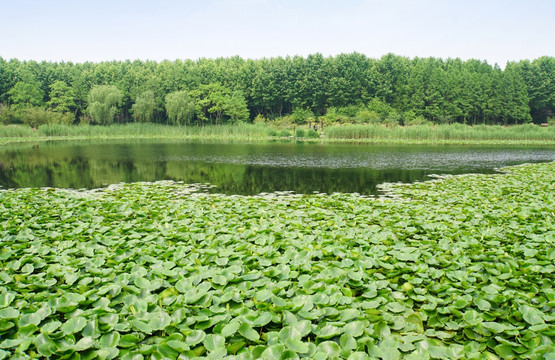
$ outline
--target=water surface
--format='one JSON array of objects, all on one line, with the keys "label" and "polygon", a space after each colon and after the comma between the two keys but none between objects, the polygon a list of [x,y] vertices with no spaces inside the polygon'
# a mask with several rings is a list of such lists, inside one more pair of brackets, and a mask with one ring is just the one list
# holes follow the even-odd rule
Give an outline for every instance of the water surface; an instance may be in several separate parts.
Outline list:
[{"label": "water surface", "polygon": [[5,188],[32,187],[95,188],[121,182],[168,180],[182,181],[186,183],[209,183],[217,186],[213,191],[231,194],[257,194],[262,192],[289,191],[300,193],[325,192],[357,192],[363,194],[376,194],[376,185],[386,182],[410,182],[426,180],[434,174],[492,173],[499,167],[530,162],[555,161],[555,147],[459,146],[345,144],[283,143],[253,143],[247,144],[166,140],[111,140],[107,141],[84,141],[74,142],[62,141],[0,145],[0,186]]}]

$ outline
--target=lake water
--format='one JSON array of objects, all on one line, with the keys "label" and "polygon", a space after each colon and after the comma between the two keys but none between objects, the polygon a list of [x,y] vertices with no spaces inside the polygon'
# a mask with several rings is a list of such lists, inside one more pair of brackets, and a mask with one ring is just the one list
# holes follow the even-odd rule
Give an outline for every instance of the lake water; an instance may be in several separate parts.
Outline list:
[{"label": "lake water", "polygon": [[112,141],[51,142],[12,144],[0,146],[0,186],[6,188],[29,187],[94,188],[121,182],[168,180],[182,181],[186,183],[209,183],[217,186],[212,191],[230,194],[257,194],[262,192],[289,191],[300,193],[325,192],[357,192],[363,194],[376,194],[376,185],[386,182],[410,182],[427,180],[431,174],[494,173],[496,168],[529,162],[555,161],[555,147],[442,146],[348,144],[280,143],[255,143],[243,144],[216,142],[188,142],[173,140],[158,140]]}]

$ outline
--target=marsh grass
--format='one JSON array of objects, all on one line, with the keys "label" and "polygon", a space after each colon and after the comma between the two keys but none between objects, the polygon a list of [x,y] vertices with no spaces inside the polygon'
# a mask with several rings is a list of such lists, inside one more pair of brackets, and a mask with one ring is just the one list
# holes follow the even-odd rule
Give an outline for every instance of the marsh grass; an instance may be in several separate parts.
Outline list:
[{"label": "marsh grass", "polygon": [[379,125],[370,125],[346,125],[342,126],[328,127],[325,132],[328,139],[379,140],[406,140],[439,142],[444,141],[544,141],[551,142],[555,141],[555,127],[541,127],[531,124],[511,126],[506,127],[502,126],[489,126],[485,125],[469,126],[460,124],[444,125],[422,125],[403,127],[386,127]]},{"label": "marsh grass", "polygon": [[37,136],[36,131],[30,127],[26,125],[0,125],[0,137],[12,138],[23,137],[28,137]]},{"label": "marsh grass", "polygon": [[[298,127],[296,132],[290,129],[275,128],[267,124],[248,124],[242,123],[231,125],[205,126],[175,126],[147,123],[131,123],[105,126],[49,124],[41,126],[36,130],[24,125],[0,126],[0,142],[6,142],[32,140],[59,139],[101,138],[112,139],[155,138],[223,139],[236,140],[265,140],[288,137],[294,134],[298,137],[317,139],[320,134],[311,129],[307,131]],[[545,127],[529,124],[505,127],[480,125],[470,126],[460,124],[444,125],[425,125],[385,127],[381,125],[361,124],[355,125],[330,126],[325,128],[323,141],[357,141],[435,143],[471,143],[475,142],[488,143],[555,143],[555,126]]]},{"label": "marsh grass", "polygon": [[225,125],[200,127],[196,126],[173,126],[157,124],[130,123],[132,124],[116,124],[108,126],[102,126],[80,125],[76,126],[57,124],[49,124],[40,126],[36,131],[24,126],[12,127],[0,127],[0,137],[93,137],[108,138],[121,137],[132,138],[167,137],[171,138],[190,137],[224,138],[228,137],[233,138],[267,138],[269,135],[269,126],[262,124],[247,124]]}]

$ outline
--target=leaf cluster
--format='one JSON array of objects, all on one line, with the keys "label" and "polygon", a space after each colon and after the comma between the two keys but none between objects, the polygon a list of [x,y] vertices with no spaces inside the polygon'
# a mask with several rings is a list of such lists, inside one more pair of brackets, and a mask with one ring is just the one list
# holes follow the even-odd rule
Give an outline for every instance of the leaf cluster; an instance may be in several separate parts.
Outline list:
[{"label": "leaf cluster", "polygon": [[281,358],[348,359],[540,359],[554,352],[553,338],[555,206],[552,185],[555,181],[555,163],[509,167],[504,175],[449,176],[423,183],[385,186],[387,197],[371,198],[354,194],[304,195],[278,193],[255,196],[230,196],[201,193],[199,186],[167,182],[124,184],[94,191],[47,189],[0,190],[0,281],[0,358],[25,358],[38,357],[99,359],[188,358],[276,359]]}]

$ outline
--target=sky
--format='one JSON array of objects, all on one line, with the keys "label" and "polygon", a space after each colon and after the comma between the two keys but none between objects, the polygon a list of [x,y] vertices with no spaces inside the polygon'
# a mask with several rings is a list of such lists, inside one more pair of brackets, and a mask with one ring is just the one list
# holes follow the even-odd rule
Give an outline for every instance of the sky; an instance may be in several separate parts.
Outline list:
[{"label": "sky", "polygon": [[23,0],[0,0],[0,57],[6,59],[84,62],[135,59],[160,61],[165,60],[211,58],[238,56],[252,59],[320,53],[326,56],[356,52],[375,59],[389,53],[410,57],[427,57],[477,59],[504,67],[507,61],[531,60],[545,55],[555,56],[554,0],[290,0]]}]

